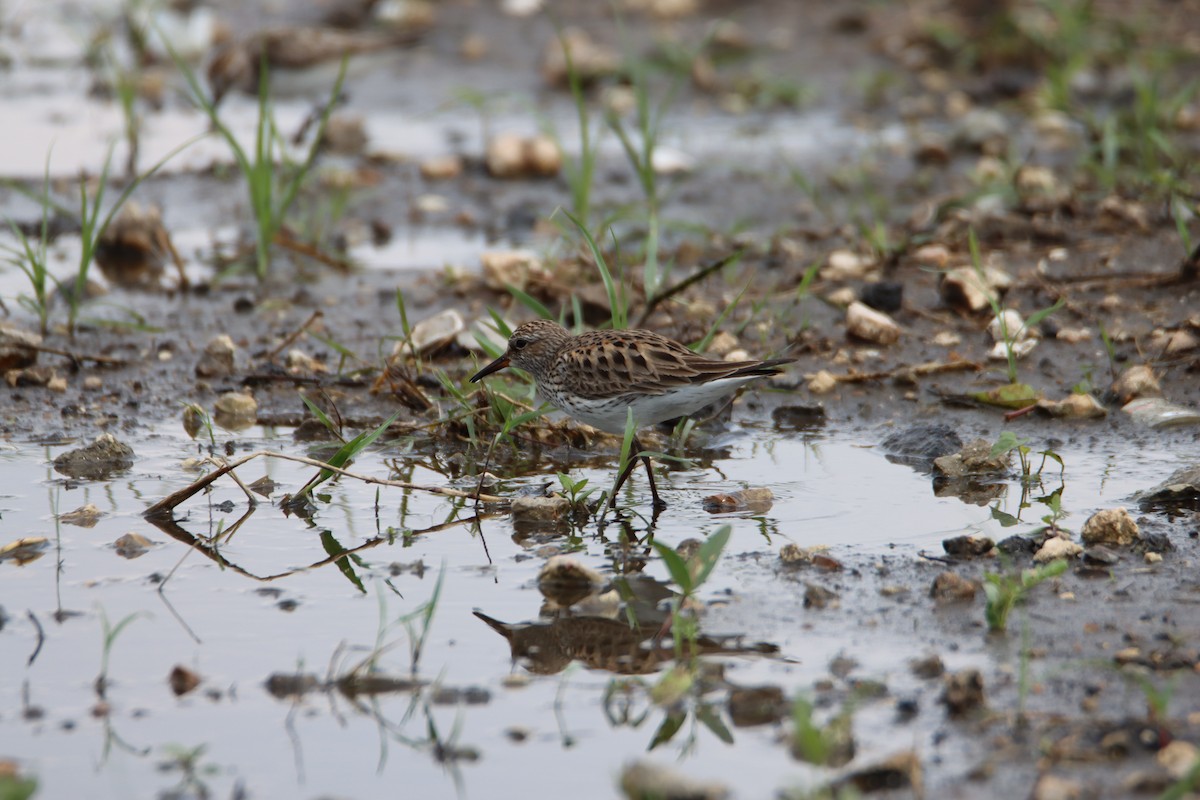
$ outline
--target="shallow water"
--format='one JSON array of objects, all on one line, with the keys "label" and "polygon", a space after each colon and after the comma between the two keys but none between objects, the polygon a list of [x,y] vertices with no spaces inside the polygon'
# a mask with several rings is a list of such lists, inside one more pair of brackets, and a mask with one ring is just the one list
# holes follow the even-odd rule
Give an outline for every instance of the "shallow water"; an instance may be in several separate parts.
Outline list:
[{"label": "shallow water", "polygon": [[[0,453],[0,507],[6,539],[46,535],[51,544],[41,557],[23,565],[0,563],[6,623],[0,633],[1,742],[42,784],[43,796],[146,797],[174,786],[182,774],[160,768],[172,748],[200,748],[198,778],[223,797],[239,782],[254,796],[375,796],[401,785],[421,796],[511,797],[571,790],[581,796],[607,796],[622,764],[644,754],[664,713],[642,702],[646,718],[636,727],[606,722],[603,700],[614,675],[576,664],[556,674],[530,676],[527,686],[505,688],[506,676],[529,674],[513,664],[505,641],[471,614],[476,609],[505,622],[535,621],[542,598],[535,585],[547,543],[608,574],[619,560],[613,525],[586,524],[569,538],[516,536],[509,517],[487,518],[478,532],[466,524],[361,549],[349,567],[364,591],[333,564],[306,568],[388,531],[436,526],[455,516],[454,502],[390,488],[376,491],[348,479],[332,486],[309,524],[264,502],[220,549],[226,569],[142,520],[142,509],[197,477],[179,467],[198,447],[171,423],[132,443],[139,457],[132,471],[105,483],[65,481],[47,462],[68,446],[7,445]],[[657,520],[656,540],[673,545],[730,523],[733,538],[701,597],[712,605],[703,622],[705,633],[738,634],[779,645],[778,655],[725,655],[726,678],[739,684],[777,683],[788,693],[807,691],[835,654],[848,654],[897,693],[908,679],[904,661],[923,646],[883,632],[813,630],[800,603],[804,585],[780,578],[775,555],[782,544],[829,545],[829,555],[847,562],[865,555],[873,562],[939,549],[942,537],[973,531],[1004,537],[989,508],[933,496],[928,478],[889,461],[861,436],[745,429],[718,435],[732,455],[707,470],[685,469],[659,475],[670,508]],[[336,693],[311,692],[297,702],[273,699],[262,686],[271,673],[343,674],[378,643],[386,645],[377,666],[389,676],[410,676],[409,639],[398,619],[431,598],[440,577],[442,588],[417,675],[448,688],[487,690],[487,702],[438,705],[404,692],[351,703]],[[806,770],[777,743],[777,728],[736,729],[730,746],[692,720],[654,758],[695,775],[732,779],[743,793],[758,796],[805,781]],[[1064,504],[1077,524],[1093,506],[1114,505],[1174,467],[1177,456],[1148,450],[1121,453],[1119,474],[1110,467],[1116,454],[1065,448]],[[227,530],[246,510],[245,495],[224,479],[175,512],[183,528],[199,537]],[[701,497],[745,485],[767,486],[777,495],[773,509],[757,518],[712,517],[700,509]],[[240,472],[247,482],[268,473],[282,492],[298,489],[312,469],[283,461],[255,461]],[[111,644],[107,717],[93,717],[105,619],[114,624],[133,616]],[[298,453],[287,431],[255,431],[235,437],[239,453],[263,447]],[[178,663],[203,676],[201,689],[177,700],[167,686],[168,672]],[[55,515],[86,504],[95,503],[105,514],[92,529],[55,524]],[[136,559],[119,558],[111,542],[131,530],[155,541],[150,550]],[[649,510],[643,475],[635,474],[631,529],[646,531],[638,512]],[[385,450],[363,455],[354,469],[383,477]],[[439,760],[436,741],[474,751],[476,759]],[[856,735],[870,743],[877,707],[856,715]],[[406,480],[443,486],[444,477],[418,466]],[[391,565],[421,561],[425,574],[391,574]],[[603,486],[612,473],[592,468],[575,472]],[[998,507],[1015,515],[1016,489],[1010,485]],[[665,583],[666,570],[654,558],[644,574]],[[520,743],[505,734],[516,726],[529,735]],[[980,654],[962,651],[951,657],[967,664]]]}]

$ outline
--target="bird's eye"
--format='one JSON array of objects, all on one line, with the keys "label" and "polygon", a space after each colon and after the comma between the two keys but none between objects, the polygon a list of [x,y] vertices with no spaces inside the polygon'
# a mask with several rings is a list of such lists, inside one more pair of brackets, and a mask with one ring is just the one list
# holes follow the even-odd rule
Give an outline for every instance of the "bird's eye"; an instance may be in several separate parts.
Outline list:
[{"label": "bird's eye", "polygon": [[511,344],[514,350],[522,350],[529,344],[528,340],[521,338],[512,340]]}]

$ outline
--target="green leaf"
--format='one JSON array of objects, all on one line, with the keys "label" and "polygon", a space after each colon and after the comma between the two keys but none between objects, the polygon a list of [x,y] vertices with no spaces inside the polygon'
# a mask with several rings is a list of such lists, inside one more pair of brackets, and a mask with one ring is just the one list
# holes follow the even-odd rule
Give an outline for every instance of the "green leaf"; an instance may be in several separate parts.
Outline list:
[{"label": "green leaf", "polygon": [[511,284],[506,283],[505,288],[516,300],[540,317],[544,319],[554,319],[555,317],[544,304],[521,289]]},{"label": "green leaf", "polygon": [[730,537],[732,528],[729,524],[725,524],[707,538],[697,550],[696,556],[699,568],[693,580],[693,586],[697,588],[703,585],[715,567]]},{"label": "green leaf", "polygon": [[1019,518],[1000,510],[998,506],[993,506],[990,510],[992,519],[996,521],[1003,527],[1012,527],[1019,524],[1021,521]]},{"label": "green leaf", "polygon": [[692,575],[685,561],[673,548],[653,540],[652,545],[664,562],[672,579],[680,588],[685,595],[690,595],[693,589]]},{"label": "green leaf", "polygon": [[1027,384],[1017,383],[1012,383],[989,390],[977,392],[970,395],[973,399],[984,404],[1013,409],[1020,409],[1035,404],[1043,395]]}]

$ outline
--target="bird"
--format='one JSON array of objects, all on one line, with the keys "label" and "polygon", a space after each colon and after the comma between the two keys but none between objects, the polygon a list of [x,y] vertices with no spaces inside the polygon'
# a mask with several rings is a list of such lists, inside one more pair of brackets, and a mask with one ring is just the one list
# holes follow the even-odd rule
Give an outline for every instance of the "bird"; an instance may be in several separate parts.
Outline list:
[{"label": "bird", "polygon": [[638,429],[691,414],[755,380],[779,374],[795,358],[737,361],[732,362],[708,358],[657,332],[639,329],[592,330],[575,335],[551,320],[536,320],[519,325],[508,339],[506,351],[470,378],[472,384],[506,367],[516,367],[532,375],[542,398],[569,416],[608,433],[623,434],[631,411],[634,428],[631,456],[621,470],[609,500],[610,507],[615,507],[617,492],[632,472],[639,457],[645,466],[655,509],[667,506],[658,493],[649,456],[644,453],[635,433]]}]

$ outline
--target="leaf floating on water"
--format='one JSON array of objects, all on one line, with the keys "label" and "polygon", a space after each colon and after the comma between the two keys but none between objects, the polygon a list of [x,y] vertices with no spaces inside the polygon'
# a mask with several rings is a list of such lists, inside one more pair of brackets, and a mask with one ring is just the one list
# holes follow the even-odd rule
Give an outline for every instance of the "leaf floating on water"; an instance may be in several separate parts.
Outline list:
[{"label": "leaf floating on water", "polygon": [[995,388],[990,390],[973,393],[970,396],[977,401],[989,405],[998,406],[1004,408],[1019,409],[1035,404],[1043,395],[1028,384],[1014,383]]}]

